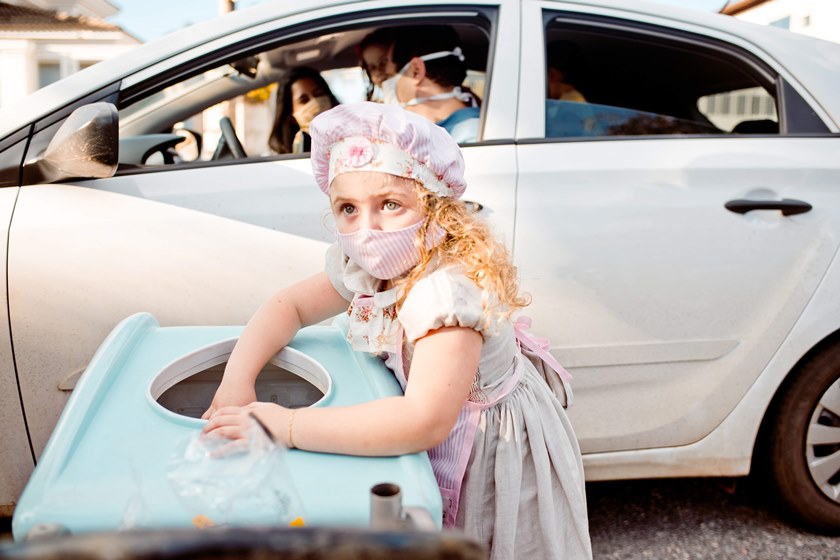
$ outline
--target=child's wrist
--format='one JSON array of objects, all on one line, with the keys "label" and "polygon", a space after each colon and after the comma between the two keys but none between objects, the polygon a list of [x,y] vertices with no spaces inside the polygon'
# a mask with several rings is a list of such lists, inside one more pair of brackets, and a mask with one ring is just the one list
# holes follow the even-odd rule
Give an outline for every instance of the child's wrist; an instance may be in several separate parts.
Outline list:
[{"label": "child's wrist", "polygon": [[286,443],[290,449],[296,449],[297,447],[295,443],[294,436],[294,426],[295,416],[298,410],[299,409],[292,409],[288,417],[287,426],[287,439]]}]

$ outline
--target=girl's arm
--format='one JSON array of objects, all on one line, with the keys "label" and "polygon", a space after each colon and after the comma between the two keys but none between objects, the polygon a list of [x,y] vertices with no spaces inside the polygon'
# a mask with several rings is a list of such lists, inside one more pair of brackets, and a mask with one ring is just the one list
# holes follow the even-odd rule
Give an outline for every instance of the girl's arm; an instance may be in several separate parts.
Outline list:
[{"label": "girl's arm", "polygon": [[290,433],[295,447],[312,451],[374,456],[394,455],[417,452],[434,447],[448,436],[468,396],[479,362],[483,338],[476,330],[462,327],[445,327],[431,332],[417,341],[405,395],[381,399],[353,406],[298,409],[294,411],[269,403],[254,403],[246,407],[233,407],[220,410],[205,426],[204,431],[217,433],[234,439],[243,437],[249,423],[248,413],[253,412],[267,425],[277,439],[289,444]]},{"label": "girl's arm", "polygon": [[254,385],[260,372],[267,362],[289,342],[300,328],[319,322],[346,310],[348,303],[333,287],[326,273],[321,272],[275,294],[259,308],[250,320],[236,344],[226,366],[222,381],[209,408],[202,417],[207,419],[217,410],[226,406],[241,406],[256,401]]}]

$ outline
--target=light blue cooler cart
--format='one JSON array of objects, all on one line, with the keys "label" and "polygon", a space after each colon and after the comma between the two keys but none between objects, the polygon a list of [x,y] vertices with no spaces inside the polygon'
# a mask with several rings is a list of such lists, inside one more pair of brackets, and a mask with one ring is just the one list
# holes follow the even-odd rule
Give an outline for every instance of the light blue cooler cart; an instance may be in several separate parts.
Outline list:
[{"label": "light blue cooler cart", "polygon": [[[15,511],[13,521],[14,538],[21,541],[39,527],[56,527],[73,533],[118,530],[135,516],[134,526],[174,528],[195,526],[197,512],[179,497],[167,479],[167,469],[183,441],[200,430],[204,422],[198,418],[209,403],[242,327],[160,327],[152,315],[141,312],[122,321],[102,344],[70,398]],[[302,511],[296,514],[307,526],[368,527],[371,520],[371,488],[383,482],[398,486],[405,509],[424,515],[433,527],[440,528],[441,497],[426,453],[393,457],[371,458],[288,450],[285,455],[287,483],[296,491]],[[293,406],[343,406],[401,394],[400,386],[379,358],[350,350],[340,326],[316,326],[302,329],[286,349],[280,352],[261,374],[257,386],[258,399]],[[265,525],[275,511],[246,511],[225,523],[236,526]]]}]

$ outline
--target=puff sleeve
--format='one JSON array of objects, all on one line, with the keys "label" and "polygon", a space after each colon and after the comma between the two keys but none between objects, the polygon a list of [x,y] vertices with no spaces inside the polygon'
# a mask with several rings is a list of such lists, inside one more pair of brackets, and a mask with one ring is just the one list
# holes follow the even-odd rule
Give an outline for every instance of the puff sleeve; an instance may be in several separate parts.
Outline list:
[{"label": "puff sleeve", "polygon": [[331,283],[338,293],[348,301],[352,301],[355,294],[346,287],[344,280],[344,273],[347,262],[346,258],[337,244],[332,244],[327,250],[325,258],[325,270]]},{"label": "puff sleeve", "polygon": [[432,330],[444,327],[462,327],[471,328],[483,334],[484,324],[484,314],[481,289],[456,267],[446,267],[435,271],[419,280],[411,289],[404,301],[398,315],[408,341],[414,342]]}]

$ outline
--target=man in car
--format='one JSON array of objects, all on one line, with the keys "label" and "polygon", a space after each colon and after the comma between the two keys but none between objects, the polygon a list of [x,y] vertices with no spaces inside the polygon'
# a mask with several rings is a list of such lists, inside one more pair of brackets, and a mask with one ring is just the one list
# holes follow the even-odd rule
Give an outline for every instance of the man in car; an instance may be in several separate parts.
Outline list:
[{"label": "man in car", "polygon": [[585,67],[580,49],[576,44],[565,40],[555,40],[548,44],[546,52],[546,137],[573,137],[606,134],[606,120],[600,116],[604,112],[587,105],[587,100],[577,87],[583,76]]},{"label": "man in car", "polygon": [[466,76],[466,66],[457,33],[450,26],[419,26],[397,29],[393,52],[393,60],[399,72],[382,83],[384,102],[396,103],[431,120],[448,131],[458,143],[475,142],[478,136],[480,110],[471,94],[460,88]]},{"label": "man in car", "polygon": [[547,68],[546,78],[548,99],[585,103],[587,99],[575,88],[582,73],[583,65],[580,49],[575,44],[568,41],[559,40],[549,43],[546,56]]}]

